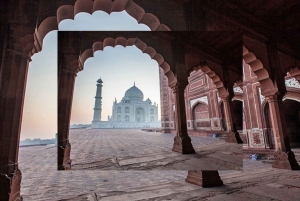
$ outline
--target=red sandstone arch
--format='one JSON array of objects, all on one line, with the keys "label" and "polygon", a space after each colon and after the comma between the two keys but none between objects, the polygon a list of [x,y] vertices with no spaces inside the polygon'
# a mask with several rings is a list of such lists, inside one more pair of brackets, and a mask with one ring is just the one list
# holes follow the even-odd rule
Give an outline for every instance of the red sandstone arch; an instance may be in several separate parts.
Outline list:
[{"label": "red sandstone arch", "polygon": [[153,58],[163,70],[165,75],[167,76],[169,85],[177,82],[177,80],[174,75],[170,68],[169,64],[164,60],[163,56],[158,53],[151,47],[138,38],[129,38],[127,39],[123,37],[119,37],[115,38],[108,37],[101,41],[100,41],[93,43],[92,47],[93,48],[84,50],[81,55],[79,55],[78,63],[79,65],[79,69],[83,71],[85,61],[89,58],[94,56],[95,51],[103,51],[105,47],[109,46],[114,47],[118,45],[120,45],[124,47],[128,46],[132,46],[134,45],[144,53],[148,54],[152,60]]},{"label": "red sandstone arch", "polygon": [[291,100],[297,101],[300,102],[300,97],[299,92],[287,91],[287,92],[283,98],[282,101],[283,99],[283,101],[288,99]]},{"label": "red sandstone arch", "polygon": [[[37,27],[34,34],[35,42],[35,46],[42,47],[43,39],[50,31],[54,30],[58,30],[58,24],[62,21],[68,19],[74,19],[75,15],[81,12],[85,12],[91,14],[97,11],[103,11],[109,14],[113,12],[120,12],[125,10],[129,15],[136,19],[139,24],[144,24],[148,26],[152,31],[170,31],[170,28],[165,25],[160,23],[159,19],[151,13],[146,13],[142,7],[141,7],[132,0],[114,0],[116,1],[108,0],[77,0],[74,5],[64,5],[60,6],[57,10],[57,16],[52,16],[47,18],[42,21],[38,28]],[[32,54],[38,52],[42,48],[34,48]]]},{"label": "red sandstone arch", "polygon": [[219,93],[219,97],[227,96],[229,94],[227,90],[225,88],[223,83],[220,78],[215,72],[211,70],[211,68],[206,65],[204,66],[198,66],[193,68],[193,70],[199,70],[199,69],[203,71],[208,77],[212,79],[213,83],[215,84],[217,89]]},{"label": "red sandstone arch", "polygon": [[268,71],[264,68],[263,63],[257,58],[256,57],[253,52],[249,52],[247,48],[244,45],[243,47],[243,58],[244,62],[250,66],[252,70],[256,75],[261,86],[262,91],[262,95],[265,92],[269,91],[273,91],[275,88],[273,81],[270,79]]}]

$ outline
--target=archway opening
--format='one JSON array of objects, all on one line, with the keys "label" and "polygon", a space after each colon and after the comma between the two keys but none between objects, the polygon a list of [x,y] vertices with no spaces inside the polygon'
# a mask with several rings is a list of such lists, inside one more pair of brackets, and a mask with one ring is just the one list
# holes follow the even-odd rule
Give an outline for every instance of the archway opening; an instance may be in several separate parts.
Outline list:
[{"label": "archway opening", "polygon": [[[32,56],[32,60],[29,65],[28,76],[25,96],[20,138],[20,145],[28,145],[40,143],[44,139],[51,139],[51,143],[55,143],[55,134],[57,131],[57,79],[57,31],[50,28],[46,19],[45,22],[46,30],[52,30],[54,31],[47,32],[43,39],[43,46],[42,51]],[[74,16],[61,21],[58,26],[59,30],[69,31],[70,30],[103,30],[133,30],[150,31],[149,27],[143,24],[138,24],[138,22],[125,11],[119,12],[115,12],[108,14],[103,11],[95,11],[92,15],[87,13],[79,13]],[[70,19],[74,17],[74,21]],[[23,140],[27,139],[26,142]]]},{"label": "archway opening", "polygon": [[233,123],[235,124],[236,128],[239,133],[242,133],[243,127],[243,105],[242,101],[237,100],[233,100],[232,102],[233,118]]},{"label": "archway opening", "polygon": [[206,129],[210,129],[211,125],[210,126],[209,112],[208,108],[205,104],[201,103],[198,103],[193,109],[194,124],[194,128],[197,130]]},{"label": "archway opening", "polygon": [[287,131],[291,147],[292,148],[300,148],[300,102],[293,100],[289,99],[285,99],[283,102],[284,112],[285,116],[286,124]]}]

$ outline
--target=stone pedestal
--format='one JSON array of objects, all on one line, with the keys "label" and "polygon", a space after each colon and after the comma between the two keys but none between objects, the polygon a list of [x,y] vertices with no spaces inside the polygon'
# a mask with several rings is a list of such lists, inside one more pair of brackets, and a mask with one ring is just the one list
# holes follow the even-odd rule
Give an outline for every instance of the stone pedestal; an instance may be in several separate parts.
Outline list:
[{"label": "stone pedestal", "polygon": [[275,147],[276,151],[274,153],[274,157],[275,159],[272,166],[274,168],[287,169],[292,170],[296,170],[300,169],[295,157],[294,153],[291,150],[289,142],[288,135],[286,129],[286,125],[283,108],[282,102],[281,98],[279,98],[276,94],[274,95],[266,96],[266,98],[269,104],[270,112],[271,123],[272,125],[275,142]]},{"label": "stone pedestal", "polygon": [[199,186],[206,187],[215,187],[223,185],[223,182],[220,177],[218,171],[188,171],[188,175],[186,179],[185,180],[186,182],[194,184]]},{"label": "stone pedestal", "polygon": [[277,151],[275,152],[274,153],[274,161],[272,165],[273,168],[285,169],[292,170],[300,170],[300,167],[295,158],[295,154],[291,151],[290,151],[286,153],[281,151]]},{"label": "stone pedestal", "polygon": [[191,143],[191,138],[189,136],[185,136],[181,138],[180,136],[175,136],[174,141],[173,147],[172,151],[177,152],[184,154],[188,154],[195,153],[195,151]]}]

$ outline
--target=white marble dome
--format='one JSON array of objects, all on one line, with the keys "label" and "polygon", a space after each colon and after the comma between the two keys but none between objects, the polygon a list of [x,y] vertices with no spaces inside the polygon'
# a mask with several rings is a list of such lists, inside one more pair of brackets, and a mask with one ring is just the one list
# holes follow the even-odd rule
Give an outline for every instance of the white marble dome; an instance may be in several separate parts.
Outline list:
[{"label": "white marble dome", "polygon": [[135,83],[134,86],[129,89],[125,92],[125,95],[123,99],[138,101],[143,101],[144,97],[143,92],[135,86]]}]

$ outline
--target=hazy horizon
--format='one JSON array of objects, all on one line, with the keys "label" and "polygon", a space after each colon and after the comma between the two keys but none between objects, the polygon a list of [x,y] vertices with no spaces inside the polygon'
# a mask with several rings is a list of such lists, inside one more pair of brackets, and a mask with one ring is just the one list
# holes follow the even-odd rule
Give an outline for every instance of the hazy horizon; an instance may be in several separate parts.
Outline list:
[{"label": "hazy horizon", "polygon": [[[160,120],[160,113],[159,68],[157,62],[134,46],[128,47],[117,46],[115,47],[107,47],[102,51],[97,51],[93,57],[88,59],[85,64],[84,70],[78,73],[76,79],[75,84],[71,118],[71,124],[90,124],[93,117],[94,98],[96,93],[96,81],[101,77],[103,81],[102,102],[102,120],[107,120],[107,116],[111,115],[112,103],[116,97],[118,102],[122,99],[127,89],[133,86],[134,81],[137,87],[144,92],[144,100],[149,97],[152,101],[158,103],[159,117]],[[32,60],[29,65],[21,130],[21,140],[38,138],[45,139],[53,138],[57,132],[57,31],[52,31],[44,38],[42,51],[32,56]],[[151,31],[146,25],[140,24],[133,18],[124,11],[110,14],[100,11],[96,11],[91,15],[87,13],[80,13],[75,16],[74,20],[64,20],[59,25],[59,30],[104,31]]]}]

